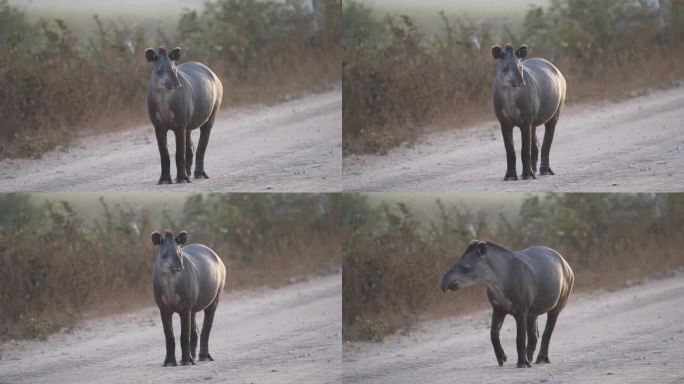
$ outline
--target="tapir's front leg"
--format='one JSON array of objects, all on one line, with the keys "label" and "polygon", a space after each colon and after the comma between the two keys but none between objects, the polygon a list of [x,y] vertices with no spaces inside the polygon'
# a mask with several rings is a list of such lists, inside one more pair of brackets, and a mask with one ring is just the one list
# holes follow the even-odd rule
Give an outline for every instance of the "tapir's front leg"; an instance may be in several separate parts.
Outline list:
[{"label": "tapir's front leg", "polygon": [[155,133],[158,144],[158,148],[160,153],[161,169],[161,175],[158,184],[172,184],[170,173],[170,159],[168,150],[167,145],[167,130],[159,126],[155,126]]},{"label": "tapir's front leg", "polygon": [[501,345],[500,340],[500,330],[506,315],[506,313],[495,308],[494,308],[492,316],[491,331],[491,341],[493,345],[494,350],[499,366],[503,366],[503,363],[507,361],[507,357]]},{"label": "tapir's front leg", "polygon": [[181,326],[181,333],[180,340],[182,357],[181,360],[181,365],[195,365],[195,362],[191,355],[190,350],[190,337],[192,321],[191,320],[191,311],[187,310],[179,313]]},{"label": "tapir's front leg", "polygon": [[519,179],[518,178],[516,172],[516,158],[514,146],[513,141],[513,130],[514,126],[506,125],[502,123],[501,126],[502,135],[505,147],[506,152],[507,166],[507,170],[503,181],[515,180]]},{"label": "tapir's front leg", "polygon": [[531,367],[526,354],[526,345],[527,323],[527,313],[520,313],[515,315],[516,325],[517,331],[516,344],[518,356],[517,368]]},{"label": "tapir's front leg", "polygon": [[189,183],[190,181],[187,175],[186,170],[186,135],[185,130],[177,129],[174,131],[176,142],[176,160],[177,174],[176,183]]},{"label": "tapir's front leg", "polygon": [[521,150],[522,172],[522,179],[526,180],[529,179],[535,179],[535,176],[532,170],[531,163],[531,154],[532,128],[530,124],[525,124],[520,127],[521,133]]},{"label": "tapir's front leg", "polygon": [[161,314],[162,323],[164,331],[166,343],[166,357],[163,366],[165,367],[169,365],[172,366],[177,366],[175,354],[175,344],[173,328],[172,323],[172,312],[160,310]]}]

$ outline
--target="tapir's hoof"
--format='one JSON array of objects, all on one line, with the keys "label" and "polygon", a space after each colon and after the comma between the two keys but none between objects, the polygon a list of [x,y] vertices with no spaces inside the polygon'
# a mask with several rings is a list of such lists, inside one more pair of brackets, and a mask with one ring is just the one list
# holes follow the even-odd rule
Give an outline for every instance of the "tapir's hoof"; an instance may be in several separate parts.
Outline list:
[{"label": "tapir's hoof", "polygon": [[517,175],[515,173],[513,174],[506,174],[503,181],[517,181],[518,179]]},{"label": "tapir's hoof", "polygon": [[530,363],[528,362],[518,362],[517,364],[517,368],[527,368],[531,367]]},{"label": "tapir's hoof", "polygon": [[164,177],[166,176],[161,176],[158,182],[159,185],[166,184],[172,184],[172,180],[171,180],[170,176]]},{"label": "tapir's hoof", "polygon": [[175,359],[166,359],[163,364],[163,367],[172,366],[177,366],[177,363]]},{"label": "tapir's hoof", "polygon": [[536,361],[535,364],[545,363],[548,364],[550,363],[548,356],[538,356]]},{"label": "tapir's hoof", "polygon": [[524,174],[522,175],[522,179],[525,180],[536,179],[535,175],[532,173],[528,174]]},{"label": "tapir's hoof", "polygon": [[188,365],[196,365],[195,361],[191,358],[187,358],[189,359],[182,359],[181,361],[181,365],[185,366]]},{"label": "tapir's hoof", "polygon": [[507,357],[505,353],[503,353],[502,357],[499,359],[497,359],[498,363],[498,364],[500,367],[503,366],[504,362],[508,361],[507,360]]},{"label": "tapir's hoof", "polygon": [[207,353],[200,352],[199,357],[199,361],[214,361],[214,360],[211,355],[207,352]]},{"label": "tapir's hoof", "polygon": [[195,171],[194,176],[195,179],[209,179],[208,175],[203,171]]},{"label": "tapir's hoof", "polygon": [[190,181],[188,177],[187,176],[185,177],[179,177],[175,179],[176,183],[190,183]]},{"label": "tapir's hoof", "polygon": [[544,167],[540,168],[540,175],[555,175],[555,174],[550,167]]}]

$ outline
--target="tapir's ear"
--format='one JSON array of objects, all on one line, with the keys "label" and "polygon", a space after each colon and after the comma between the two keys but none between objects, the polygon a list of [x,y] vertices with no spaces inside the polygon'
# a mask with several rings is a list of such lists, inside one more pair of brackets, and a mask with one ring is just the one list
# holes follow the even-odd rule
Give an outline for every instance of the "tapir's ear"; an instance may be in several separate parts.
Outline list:
[{"label": "tapir's ear", "polygon": [[153,244],[158,246],[159,244],[160,246],[162,238],[160,233],[155,231],[155,232],[152,233],[151,238]]},{"label": "tapir's ear", "polygon": [[492,55],[495,59],[499,59],[503,57],[503,52],[502,48],[498,45],[494,45],[491,49]]},{"label": "tapir's ear", "polygon": [[487,246],[486,242],[482,241],[479,241],[477,245],[477,251],[479,256],[483,256],[486,255],[487,251]]},{"label": "tapir's ear", "polygon": [[527,57],[528,52],[528,48],[527,45],[522,45],[515,53],[518,58],[522,59],[526,57]]},{"label": "tapir's ear", "polygon": [[145,50],[145,56],[148,62],[152,62],[156,60],[156,55],[153,49],[149,48]]},{"label": "tapir's ear", "polygon": [[177,47],[172,50],[172,51],[168,56],[172,61],[176,61],[180,59],[181,52],[181,48],[179,47]]},{"label": "tapir's ear", "polygon": [[182,245],[186,243],[187,241],[187,233],[186,231],[182,231],[176,236],[175,241],[177,244]]}]

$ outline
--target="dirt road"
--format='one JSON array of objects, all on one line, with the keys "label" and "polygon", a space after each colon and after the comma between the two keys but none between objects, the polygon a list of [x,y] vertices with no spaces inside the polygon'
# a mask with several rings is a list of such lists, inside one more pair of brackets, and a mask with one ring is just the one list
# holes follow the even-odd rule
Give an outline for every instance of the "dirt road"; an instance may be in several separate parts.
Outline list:
[{"label": "dirt road", "polygon": [[[205,160],[205,168],[210,180],[193,180],[191,184],[156,185],[160,175],[160,160],[153,128],[150,124],[125,131],[85,138],[72,145],[70,149],[51,151],[38,160],[25,159],[0,161],[0,191],[204,191],[224,191],[261,192],[265,191],[316,192],[338,191],[341,181],[341,90],[336,86],[334,90],[308,96],[271,107],[255,107],[232,110],[228,106],[218,117],[212,130]],[[175,140],[169,132],[169,149],[171,157],[171,175],[175,179]],[[193,134],[193,142],[197,145],[200,133],[198,129]]]},{"label": "dirt road", "polygon": [[[246,293],[229,294],[222,301],[216,313],[209,346],[214,362],[200,362],[195,366],[162,367],[165,351],[163,332],[157,309],[152,307],[131,314],[106,317],[86,322],[71,334],[60,333],[43,342],[21,342],[3,346],[4,357],[0,362],[0,383],[186,383],[193,382],[216,383],[339,383],[341,374],[341,274],[316,278],[280,289]],[[180,360],[179,322],[177,314],[174,318],[177,356]]]},{"label": "dirt road", "polygon": [[[603,103],[597,106],[568,107],[561,115],[556,131],[551,151],[551,166],[557,175],[539,177],[535,180],[503,182],[506,166],[505,151],[498,122],[492,121],[469,129],[448,131],[426,135],[413,146],[394,149],[387,156],[351,156],[343,161],[343,177],[344,191],[466,192],[505,191],[622,192],[655,192],[684,191],[684,106],[684,86],[670,90],[657,92],[618,103]],[[516,146],[518,175],[522,170],[520,155],[520,134],[516,128],[514,138]],[[537,128],[541,145],[544,126]]]},{"label": "dirt road", "polygon": [[[684,275],[678,277],[652,282],[611,293],[588,294],[571,296],[566,308],[559,318],[550,345],[550,364],[521,369],[515,368],[515,322],[509,315],[505,320],[501,334],[502,345],[509,361],[499,368],[491,345],[489,331],[490,311],[479,312],[473,315],[426,323],[406,336],[393,336],[383,343],[346,343],[343,349],[344,382],[355,383],[542,383],[684,383],[682,364],[684,354]],[[540,318],[540,333],[546,323],[544,316]]]}]

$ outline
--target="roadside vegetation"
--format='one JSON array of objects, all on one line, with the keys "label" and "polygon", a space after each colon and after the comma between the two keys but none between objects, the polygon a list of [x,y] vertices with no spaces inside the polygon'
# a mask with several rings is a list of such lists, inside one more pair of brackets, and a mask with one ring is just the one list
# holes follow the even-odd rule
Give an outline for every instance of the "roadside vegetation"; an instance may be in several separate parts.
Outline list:
[{"label": "roadside vegetation", "polygon": [[0,273],[0,340],[23,338],[43,338],[64,327],[69,328],[85,314],[119,312],[153,304],[151,278],[156,249],[149,238],[152,232],[170,229],[175,233],[187,230],[190,243],[203,243],[215,250],[225,263],[228,271],[226,291],[264,286],[275,287],[290,283],[310,275],[330,273],[339,269],[341,262],[339,223],[340,205],[336,196],[309,194],[226,194],[190,195],[183,204],[182,212],[174,214],[162,208],[149,209],[134,198],[112,204],[102,197],[97,218],[86,220],[69,202],[49,199],[45,202],[36,201],[43,196],[23,194],[1,194],[0,199]]},{"label": "roadside vegetation", "polygon": [[442,276],[458,260],[472,239],[491,240],[511,250],[519,250],[535,245],[549,246],[562,254],[576,273],[575,292],[599,289],[615,289],[637,283],[642,279],[669,275],[684,266],[684,257],[681,252],[684,242],[684,196],[677,194],[584,194],[536,194],[525,197],[515,214],[487,212],[462,205],[448,206],[437,200],[437,211],[430,220],[415,219],[421,214],[402,202],[374,204],[364,195],[347,194],[343,196],[342,236],[343,278],[343,340],[380,340],[397,330],[410,328],[417,320],[462,314],[475,309],[489,308],[485,285],[481,284],[461,291],[445,294],[440,290]]},{"label": "roadside vegetation", "polygon": [[35,157],[56,146],[66,144],[81,132],[110,131],[136,123],[146,122],[146,92],[150,68],[144,57],[144,49],[161,45],[183,47],[182,61],[203,61],[218,74],[224,85],[224,102],[230,106],[263,102],[271,103],[323,87],[340,80],[340,3],[335,0],[316,0],[313,13],[297,0],[216,0],[206,2],[202,10],[186,10],[179,17],[176,31],[161,30],[147,31],[139,24],[127,24],[121,21],[111,22],[94,14],[97,28],[85,38],[77,38],[68,23],[59,18],[43,19],[35,23],[24,12],[8,4],[7,0],[0,0],[0,81],[0,158],[24,156]]},{"label": "roadside vegetation", "polygon": [[516,47],[526,43],[530,48],[530,57],[546,57],[559,67],[568,81],[568,103],[585,103],[600,100],[618,100],[651,89],[679,85],[684,77],[684,66],[680,65],[684,57],[684,2],[671,0],[658,2],[639,0],[551,0],[547,7],[530,5],[520,25],[507,24],[494,28],[487,18],[452,17],[439,12],[439,33],[427,36],[409,14],[379,16],[369,8],[354,0],[344,0],[342,12],[343,80],[343,136],[344,154],[383,153],[429,129],[451,129],[494,118],[491,109],[491,88],[497,64],[491,55],[491,45],[512,42]]}]

